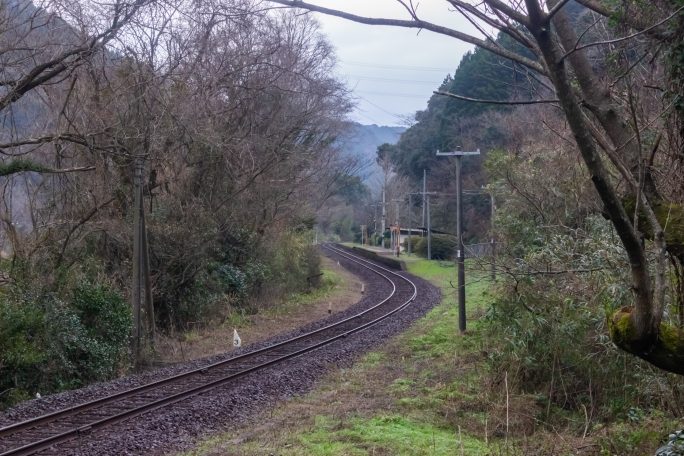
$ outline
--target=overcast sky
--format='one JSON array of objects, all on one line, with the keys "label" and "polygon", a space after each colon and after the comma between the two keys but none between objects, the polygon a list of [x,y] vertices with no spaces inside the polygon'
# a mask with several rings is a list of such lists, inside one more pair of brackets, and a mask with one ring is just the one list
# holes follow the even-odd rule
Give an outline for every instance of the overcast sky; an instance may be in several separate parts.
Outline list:
[{"label": "overcast sky", "polygon": [[[325,15],[316,14],[324,32],[336,48],[338,59],[338,76],[345,81],[353,93],[358,106],[351,115],[352,120],[365,124],[392,125],[406,125],[406,117],[411,118],[416,111],[425,109],[428,99],[447,74],[453,74],[463,54],[474,47],[452,38],[426,31],[419,32],[414,29],[362,25]],[[316,4],[372,17],[406,18],[406,13],[395,0],[311,0]],[[465,32],[474,33],[473,27],[457,14],[447,9],[447,2],[440,0],[423,0],[418,9],[419,17],[458,29]]]}]

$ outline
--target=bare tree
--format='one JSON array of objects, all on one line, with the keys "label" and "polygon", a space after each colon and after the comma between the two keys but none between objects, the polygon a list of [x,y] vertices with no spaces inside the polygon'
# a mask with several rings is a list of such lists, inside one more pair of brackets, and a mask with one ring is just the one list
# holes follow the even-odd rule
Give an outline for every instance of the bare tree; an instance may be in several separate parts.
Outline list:
[{"label": "bare tree", "polygon": [[[365,17],[296,0],[270,0],[276,4],[328,14],[367,24],[405,27],[429,30],[476,45],[510,60],[547,79],[563,112],[590,177],[603,205],[603,210],[614,226],[629,260],[634,304],[615,313],[609,320],[612,340],[620,347],[667,371],[684,374],[684,341],[681,329],[663,319],[667,301],[666,263],[668,256],[681,265],[681,236],[673,235],[673,227],[667,223],[673,213],[680,214],[682,210],[680,202],[669,200],[656,178],[656,163],[666,167],[677,165],[666,158],[674,156],[668,146],[680,143],[676,138],[668,138],[656,118],[647,123],[637,117],[633,85],[635,81],[627,78],[641,59],[630,57],[626,48],[616,50],[624,63],[620,72],[611,72],[608,65],[593,64],[590,58],[592,49],[622,43],[651,55],[651,62],[659,60],[652,46],[638,48],[639,40],[655,40],[656,46],[667,46],[666,24],[680,11],[671,2],[655,2],[647,8],[625,3],[622,9],[614,10],[614,3],[597,0],[578,1],[599,15],[620,17],[630,29],[624,36],[597,42],[587,41],[587,34],[596,26],[590,23],[579,35],[567,13],[567,0],[528,0],[512,2],[485,0],[476,4],[459,0],[445,0],[455,13],[464,16],[482,31],[493,28],[511,37],[525,50],[526,54],[500,47],[493,40],[470,35],[420,18],[420,12],[413,2],[398,1],[408,14],[405,20]],[[672,103],[666,103],[660,116],[672,114]],[[642,239],[644,235],[652,240],[652,256]],[[618,170],[619,179],[614,179],[609,168]],[[624,102],[626,92],[629,103]]]}]

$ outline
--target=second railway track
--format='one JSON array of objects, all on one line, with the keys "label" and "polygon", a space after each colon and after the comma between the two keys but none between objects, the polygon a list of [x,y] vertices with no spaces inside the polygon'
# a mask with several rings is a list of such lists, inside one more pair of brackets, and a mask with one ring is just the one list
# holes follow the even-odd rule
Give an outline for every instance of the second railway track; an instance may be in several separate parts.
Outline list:
[{"label": "second railway track", "polygon": [[68,445],[69,441],[91,435],[95,437],[94,431],[134,417],[184,400],[203,392],[238,379],[248,374],[301,355],[357,333],[385,319],[407,307],[416,299],[417,287],[413,281],[386,268],[333,246],[324,246],[329,250],[360,267],[366,268],[387,283],[385,295],[368,309],[306,333],[221,361],[174,375],[152,382],[16,423],[0,428],[0,456],[13,456],[52,452],[65,453],[54,446]]}]

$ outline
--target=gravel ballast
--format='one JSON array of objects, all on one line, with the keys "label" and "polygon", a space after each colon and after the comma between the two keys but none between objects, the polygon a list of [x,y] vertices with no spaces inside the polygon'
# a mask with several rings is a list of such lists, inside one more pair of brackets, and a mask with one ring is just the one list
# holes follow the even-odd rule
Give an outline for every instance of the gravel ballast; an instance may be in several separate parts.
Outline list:
[{"label": "gravel ballast", "polygon": [[[85,434],[78,441],[40,454],[109,455],[163,454],[192,447],[197,439],[246,421],[288,397],[308,392],[328,370],[351,365],[357,357],[378,346],[389,338],[406,329],[441,300],[440,290],[421,279],[399,272],[404,276],[409,276],[418,288],[417,298],[410,306],[378,324],[321,348],[285,362],[246,376],[237,381],[167,407],[151,412],[89,435]],[[341,256],[324,249],[324,253],[358,276],[366,285],[366,292],[361,301],[342,312],[263,342],[222,355],[164,368],[35,400],[29,401],[0,414],[0,427],[75,404],[101,397],[158,379],[212,363],[313,330],[357,313],[370,306],[389,294],[390,286],[385,280]]]}]

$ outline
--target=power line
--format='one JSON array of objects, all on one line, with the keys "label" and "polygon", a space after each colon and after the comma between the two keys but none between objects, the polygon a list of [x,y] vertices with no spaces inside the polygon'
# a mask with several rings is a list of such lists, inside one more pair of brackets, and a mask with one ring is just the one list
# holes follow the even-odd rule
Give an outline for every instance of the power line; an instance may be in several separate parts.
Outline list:
[{"label": "power line", "polygon": [[349,65],[355,66],[385,69],[409,70],[412,71],[439,72],[445,72],[450,73],[454,70],[453,68],[437,67],[418,66],[408,65],[399,65],[383,64],[366,62],[350,61],[342,61],[342,63]]},{"label": "power line", "polygon": [[358,98],[364,101],[385,113],[396,118],[396,119],[400,120],[404,123],[407,119],[407,116],[402,116],[398,114],[391,112],[371,101],[359,95],[356,95]]},{"label": "power line", "polygon": [[427,101],[430,97],[429,95],[421,94],[411,94],[396,92],[384,92],[370,91],[356,90],[355,93],[362,93],[370,95],[383,96],[399,97],[406,98],[421,98]]},{"label": "power line", "polygon": [[405,79],[389,78],[368,76],[349,74],[347,77],[355,79],[364,80],[386,82],[391,82],[417,84],[428,84],[434,86],[441,84],[439,81],[431,81],[421,80]]}]

